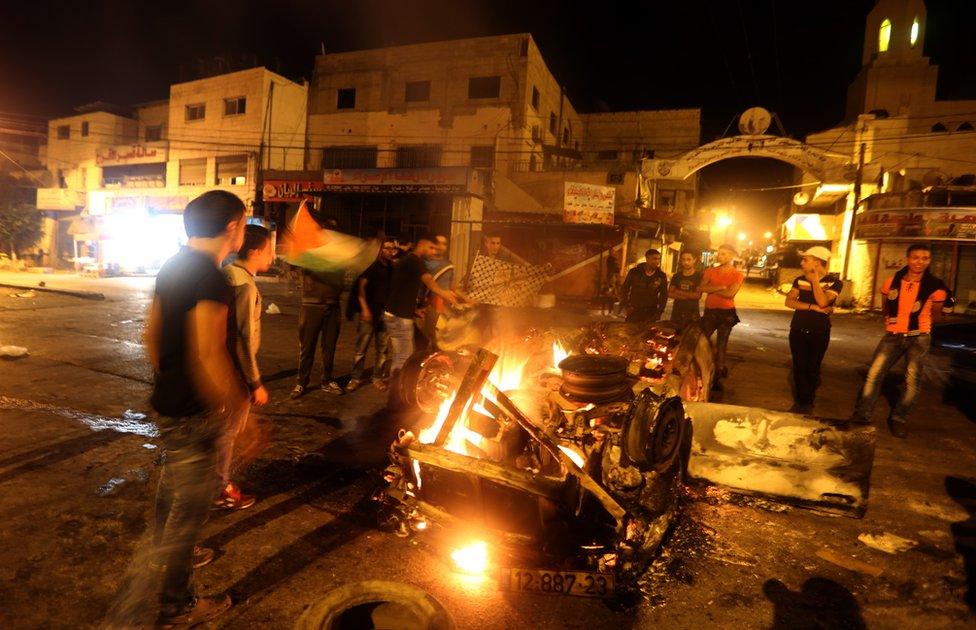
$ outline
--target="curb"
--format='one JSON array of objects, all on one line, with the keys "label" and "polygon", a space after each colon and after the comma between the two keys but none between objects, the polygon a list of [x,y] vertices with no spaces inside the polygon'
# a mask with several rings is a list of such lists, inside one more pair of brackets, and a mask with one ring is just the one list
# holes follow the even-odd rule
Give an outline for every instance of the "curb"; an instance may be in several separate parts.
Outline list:
[{"label": "curb", "polygon": [[13,284],[0,282],[0,287],[4,287],[21,290],[29,290],[46,292],[66,295],[83,299],[96,300],[101,301],[106,299],[104,294],[98,292],[63,289],[47,287]]}]

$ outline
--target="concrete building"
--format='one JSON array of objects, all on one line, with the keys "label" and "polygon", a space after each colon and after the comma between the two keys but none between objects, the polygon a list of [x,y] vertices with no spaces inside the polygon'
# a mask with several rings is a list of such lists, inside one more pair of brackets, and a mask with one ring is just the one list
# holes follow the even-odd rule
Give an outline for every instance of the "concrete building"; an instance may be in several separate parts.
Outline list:
[{"label": "concrete building", "polygon": [[[850,173],[850,185],[822,184],[806,173],[799,180],[809,186],[793,205],[792,215],[784,226],[785,238],[804,245],[817,241],[834,248],[833,270],[849,273],[855,303],[878,308],[882,281],[903,265],[906,245],[917,240],[930,241],[933,251],[932,272],[945,279],[960,294],[960,309],[976,299],[976,174],[976,100],[943,101],[935,99],[938,70],[924,55],[926,12],[923,0],[879,0],[866,19],[863,66],[848,90],[847,120],[841,126],[807,136],[807,144],[850,155],[852,164],[858,165],[863,147],[860,193],[856,194],[856,172]],[[845,261],[854,205],[858,204],[849,260]]]},{"label": "concrete building", "polygon": [[43,248],[52,253],[51,265],[71,264],[148,271],[156,268],[185,241],[181,213],[188,201],[209,189],[225,189],[240,196],[252,212],[259,199],[259,181],[263,170],[301,168],[304,158],[307,88],[260,67],[171,85],[169,99],[125,108],[99,103],[80,108],[74,115],[49,121],[47,161],[55,186],[37,190],[37,206],[46,216]]},{"label": "concrete building", "polygon": [[[657,152],[666,154],[697,146],[700,133],[699,110],[580,114],[569,100],[529,34],[514,34],[317,56],[308,109],[308,152],[304,171],[269,174],[265,199],[279,203],[269,210],[277,221],[286,220],[302,198],[313,198],[322,216],[336,220],[342,229],[369,236],[378,231],[411,239],[428,228],[451,233],[451,259],[462,265],[472,258],[484,230],[501,231],[507,244],[531,262],[554,262],[565,268],[591,258],[598,263],[607,250],[621,243],[621,228],[566,224],[563,220],[564,190],[568,183],[600,185],[612,191],[614,216],[641,221],[638,174],[642,159]],[[658,191],[663,208],[693,207],[695,179]],[[657,223],[640,225],[657,233]],[[579,291],[592,293],[596,286]]]}]

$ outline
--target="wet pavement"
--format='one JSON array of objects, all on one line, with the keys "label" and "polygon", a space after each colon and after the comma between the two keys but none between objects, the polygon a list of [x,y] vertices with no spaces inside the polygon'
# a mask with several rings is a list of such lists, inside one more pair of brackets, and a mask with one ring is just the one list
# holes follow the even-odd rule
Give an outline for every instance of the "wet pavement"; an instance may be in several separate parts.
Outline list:
[{"label": "wet pavement", "polygon": [[[203,543],[219,550],[215,562],[197,572],[202,592],[231,592],[236,604],[218,626],[291,628],[302,612],[334,587],[369,578],[413,583],[439,599],[461,627],[785,627],[963,627],[975,620],[963,600],[976,552],[976,424],[943,402],[931,383],[920,398],[908,440],[896,440],[882,427],[883,409],[876,410],[877,448],[867,515],[862,519],[827,516],[761,499],[741,497],[718,488],[688,487],[683,511],[658,558],[641,583],[642,596],[626,611],[592,599],[507,593],[452,573],[444,555],[420,539],[403,539],[376,529],[368,500],[394,433],[410,419],[392,417],[382,410],[385,397],[371,387],[338,398],[315,390],[297,402],[287,399],[296,374],[298,294],[285,283],[261,283],[266,302],[279,305],[282,314],[266,317],[262,364],[272,397],[246,438],[255,458],[239,478],[244,488],[260,497],[253,509],[235,513],[213,513]],[[149,521],[160,453],[146,405],[149,377],[140,340],[150,283],[86,280],[84,290],[103,290],[106,300],[92,301],[49,292],[22,299],[0,286],[0,344],[28,347],[28,357],[0,362],[0,627],[92,627],[102,621]],[[722,402],[781,409],[789,408],[787,328],[789,317],[780,298],[751,287],[730,347],[730,375]],[[837,314],[816,411],[822,417],[846,417],[881,327],[876,315]],[[863,533],[897,535],[918,543],[908,551],[888,555],[857,540]],[[344,322],[336,375],[346,375],[351,366],[353,326]]]}]

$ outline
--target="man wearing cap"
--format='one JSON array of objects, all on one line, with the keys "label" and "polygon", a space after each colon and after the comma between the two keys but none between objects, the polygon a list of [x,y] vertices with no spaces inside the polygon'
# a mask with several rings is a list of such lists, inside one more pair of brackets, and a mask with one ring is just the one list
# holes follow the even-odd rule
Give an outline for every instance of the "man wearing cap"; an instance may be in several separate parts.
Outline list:
[{"label": "man wearing cap", "polygon": [[916,242],[907,248],[907,264],[884,282],[881,293],[885,297],[883,307],[885,315],[886,332],[877,346],[851,420],[852,423],[868,424],[883,381],[889,370],[902,356],[906,355],[905,389],[889,416],[888,424],[892,434],[900,438],[907,438],[907,419],[919,395],[923,366],[923,360],[930,347],[932,322],[940,319],[944,311],[951,311],[952,305],[951,293],[943,281],[927,271],[931,261],[930,245]]},{"label": "man wearing cap", "polygon": [[738,253],[732,245],[724,244],[718,248],[716,256],[719,264],[704,271],[700,291],[707,294],[700,328],[709,339],[713,333],[717,331],[716,348],[716,372],[712,387],[719,392],[723,389],[721,379],[727,376],[726,357],[726,350],[732,328],[740,321],[735,308],[734,298],[743,283],[744,275],[732,264]]},{"label": "man wearing cap", "polygon": [[794,404],[791,412],[808,413],[812,411],[815,393],[820,381],[820,368],[830,340],[830,314],[843,286],[840,279],[827,273],[827,267],[831,254],[830,250],[822,246],[815,246],[802,253],[801,266],[804,275],[796,277],[784,305],[795,310],[790,326],[789,341],[793,365],[793,387]]}]

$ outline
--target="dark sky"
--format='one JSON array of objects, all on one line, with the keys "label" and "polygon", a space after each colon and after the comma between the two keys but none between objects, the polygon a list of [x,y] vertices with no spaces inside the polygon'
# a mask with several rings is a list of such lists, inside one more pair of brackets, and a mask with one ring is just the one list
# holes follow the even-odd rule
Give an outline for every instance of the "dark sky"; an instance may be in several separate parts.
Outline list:
[{"label": "dark sky", "polygon": [[[517,32],[532,32],[556,78],[564,83],[575,106],[582,112],[597,110],[601,101],[612,110],[703,107],[703,141],[717,138],[743,109],[758,104],[778,113],[788,134],[796,137],[837,124],[843,116],[846,87],[860,66],[864,19],[873,0],[696,0],[625,2],[575,2],[568,0],[320,0],[153,2],[110,0],[101,3],[36,1],[0,2],[0,111],[45,116],[69,114],[72,107],[97,100],[127,104],[167,97],[167,85],[189,77],[198,60],[218,55],[234,57],[253,53],[263,64],[292,78],[308,77],[321,43],[334,52],[388,45]],[[926,54],[941,65],[940,98],[976,98],[976,38],[972,37],[976,0],[929,0]],[[770,182],[789,176],[787,169],[763,168]],[[736,170],[736,160],[715,168]],[[712,188],[708,172],[704,188]]]}]

